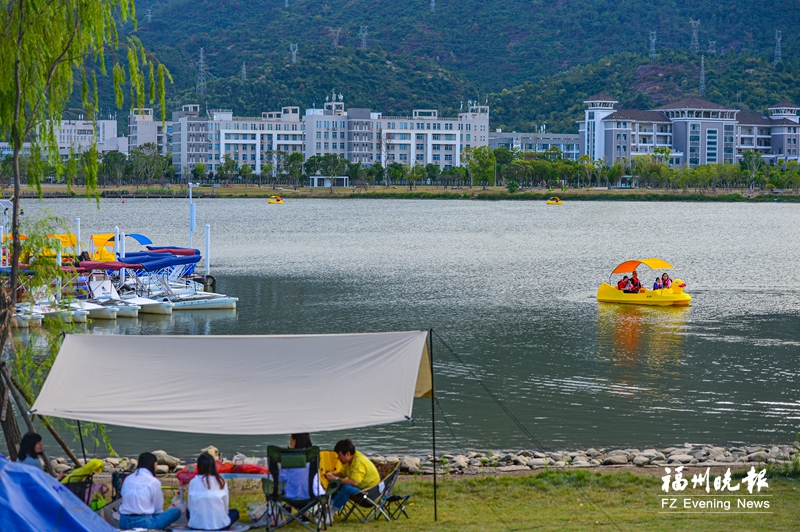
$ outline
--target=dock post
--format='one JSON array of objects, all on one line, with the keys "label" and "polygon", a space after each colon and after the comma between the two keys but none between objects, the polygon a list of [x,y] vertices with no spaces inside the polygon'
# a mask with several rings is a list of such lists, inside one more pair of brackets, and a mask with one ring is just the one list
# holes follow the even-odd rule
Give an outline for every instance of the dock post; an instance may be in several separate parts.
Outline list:
[{"label": "dock post", "polygon": [[205,274],[207,277],[210,273],[210,236],[211,228],[210,224],[206,224],[205,227]]}]

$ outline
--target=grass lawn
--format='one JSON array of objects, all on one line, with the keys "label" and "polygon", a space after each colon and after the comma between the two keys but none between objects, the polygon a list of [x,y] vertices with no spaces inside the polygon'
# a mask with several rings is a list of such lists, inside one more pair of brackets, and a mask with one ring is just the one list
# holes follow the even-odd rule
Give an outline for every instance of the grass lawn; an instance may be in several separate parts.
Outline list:
[{"label": "grass lawn", "polygon": [[[799,479],[778,479],[767,477],[769,488],[760,492],[770,497],[747,497],[751,500],[768,500],[771,504],[767,514],[713,514],[708,510],[695,514],[661,514],[661,477],[627,472],[598,473],[585,470],[554,471],[550,470],[535,475],[468,478],[449,478],[438,483],[438,522],[433,522],[433,484],[429,481],[401,477],[395,493],[412,495],[408,511],[410,519],[402,518],[391,523],[377,520],[365,526],[357,522],[335,523],[332,530],[390,529],[397,532],[437,530],[456,531],[508,530],[554,530],[695,531],[710,530],[741,531],[765,531],[798,530],[798,511],[800,507]],[[260,492],[251,491],[232,496],[232,503],[244,516],[247,502],[265,500]],[[709,500],[704,490],[689,488],[680,494],[691,495],[693,500]],[[736,511],[736,498],[730,497],[716,499],[732,500],[730,512]],[[736,495],[747,492],[744,483]],[[287,529],[302,530],[296,523]]]}]

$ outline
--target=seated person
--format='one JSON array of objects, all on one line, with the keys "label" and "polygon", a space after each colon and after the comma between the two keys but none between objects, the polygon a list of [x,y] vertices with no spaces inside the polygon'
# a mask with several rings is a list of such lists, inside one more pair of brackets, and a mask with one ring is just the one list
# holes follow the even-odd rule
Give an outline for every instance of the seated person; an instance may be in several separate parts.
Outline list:
[{"label": "seated person", "polygon": [[629,284],[629,279],[627,275],[625,275],[618,283],[617,288],[620,290],[626,290]]},{"label": "seated person", "polygon": [[[287,499],[300,501],[309,499],[308,487],[308,481],[309,475],[308,470],[309,464],[304,468],[281,469],[279,479],[280,483],[284,485],[284,495]],[[291,434],[289,445],[289,449],[304,449],[312,447],[309,433]],[[314,495],[319,496],[323,495],[325,491],[319,480],[318,472],[315,476],[313,485]]]},{"label": "seated person", "polygon": [[239,519],[239,513],[236,509],[229,510],[229,492],[227,484],[217,471],[214,458],[210,454],[204,453],[197,458],[197,474],[190,482],[188,488],[188,505],[187,512],[189,528],[199,530],[221,530],[229,527]]},{"label": "seated person", "polygon": [[653,290],[658,290],[663,288],[663,285],[661,280],[658,276],[655,281],[653,286]]},{"label": "seated person", "polygon": [[671,288],[672,281],[669,277],[667,273],[663,273],[662,276],[662,282],[663,288]]},{"label": "seated person", "polygon": [[121,490],[122,502],[119,509],[120,513],[120,529],[127,529],[140,528],[161,530],[180,518],[182,512],[177,508],[171,508],[165,511],[161,485],[155,476],[157,460],[156,456],[148,452],[139,455],[137,469],[123,481]]},{"label": "seated person", "polygon": [[325,473],[328,480],[341,479],[342,484],[332,498],[332,504],[335,511],[341,510],[350,497],[362,490],[371,488],[379,484],[380,476],[374,464],[364,455],[356,449],[351,440],[347,439],[337,442],[334,449],[343,468],[337,473]]},{"label": "seated person", "polygon": [[634,293],[638,293],[641,288],[641,282],[636,271],[633,271],[630,281],[631,285],[630,292]]},{"label": "seated person", "polygon": [[[38,433],[32,432],[28,432],[23,437],[20,443],[17,459],[17,462],[33,467],[41,471],[44,468],[40,457],[44,458],[44,453],[42,439]],[[60,480],[65,476],[66,472],[62,472],[58,474],[57,479]]]}]

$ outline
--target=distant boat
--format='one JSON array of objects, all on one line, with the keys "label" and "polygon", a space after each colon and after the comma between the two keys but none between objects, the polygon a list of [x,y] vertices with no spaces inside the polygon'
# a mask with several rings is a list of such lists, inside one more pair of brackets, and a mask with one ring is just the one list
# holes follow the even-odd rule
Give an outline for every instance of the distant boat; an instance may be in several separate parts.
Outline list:
[{"label": "distant boat", "polygon": [[283,198],[281,196],[273,195],[268,200],[268,204],[283,204],[284,202]]},{"label": "distant boat", "polygon": [[563,201],[558,197],[556,196],[552,196],[554,197],[550,197],[547,201],[547,205],[563,205]]},{"label": "distant boat", "polygon": [[[642,286],[637,292],[632,290],[626,291],[619,287],[604,282],[598,287],[597,300],[601,302],[661,306],[689,306],[692,298],[689,294],[683,291],[686,285],[681,279],[671,280],[671,287],[650,290]],[[654,270],[671,269],[672,265],[658,258],[625,261],[612,271],[612,275],[628,274],[634,272],[642,264]]]}]

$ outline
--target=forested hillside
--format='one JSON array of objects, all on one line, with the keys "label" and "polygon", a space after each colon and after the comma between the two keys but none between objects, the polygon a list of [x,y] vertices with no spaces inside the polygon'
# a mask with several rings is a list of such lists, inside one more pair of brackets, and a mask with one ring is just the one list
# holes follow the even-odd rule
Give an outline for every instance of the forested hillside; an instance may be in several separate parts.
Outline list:
[{"label": "forested hillside", "polygon": [[[232,0],[140,0],[136,3],[139,22],[137,33],[147,48],[169,67],[175,81],[168,94],[169,106],[196,100],[209,107],[230,107],[239,115],[252,115],[284,105],[319,106],[332,89],[344,95],[347,106],[369,106],[391,114],[408,113],[411,108],[433,106],[452,113],[462,100],[490,98],[493,125],[521,130],[546,122],[551,130],[570,130],[583,97],[599,90],[611,91],[625,103],[642,107],[679,97],[697,88],[700,54],[688,54],[691,37],[690,18],[700,20],[699,45],[707,60],[707,97],[727,104],[740,100],[758,109],[776,96],[791,98],[797,85],[794,81],[794,53],[799,47],[800,10],[796,4],[717,3],[706,0],[666,0],[659,3],[623,0],[506,0],[502,1],[436,0],[433,12],[430,0],[395,2],[375,0],[287,0],[236,1]],[[783,70],[777,81],[771,78],[776,29],[782,29]],[[206,95],[195,96],[200,48],[205,50]],[[652,64],[647,60],[649,31],[656,31],[657,60]],[[289,45],[298,44],[297,64],[292,64]],[[361,50],[360,27],[366,26],[366,50]],[[104,108],[109,108],[114,96],[103,91]],[[715,41],[716,56],[708,53],[709,41]],[[246,66],[247,81],[241,79],[242,63]]]}]

